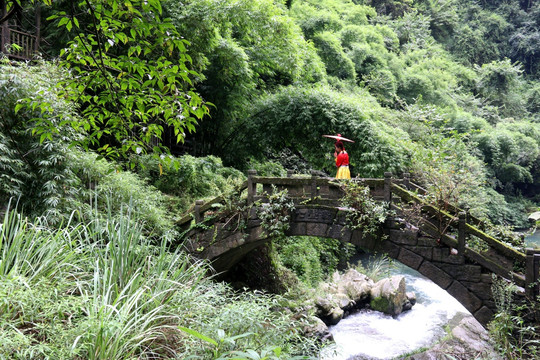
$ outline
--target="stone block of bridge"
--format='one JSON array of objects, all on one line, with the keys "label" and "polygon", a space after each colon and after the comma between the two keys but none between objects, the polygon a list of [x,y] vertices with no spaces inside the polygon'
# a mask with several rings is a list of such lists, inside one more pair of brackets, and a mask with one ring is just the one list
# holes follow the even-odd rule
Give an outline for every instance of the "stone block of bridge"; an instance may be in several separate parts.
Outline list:
[{"label": "stone block of bridge", "polygon": [[417,245],[418,236],[416,231],[406,229],[400,230],[390,229],[389,231],[389,235],[390,241],[391,241],[397,244],[406,245]]},{"label": "stone block of bridge", "polygon": [[257,208],[255,207],[251,207],[249,210],[249,215],[248,219],[251,220],[257,220],[258,218]]},{"label": "stone block of bridge", "polygon": [[446,247],[434,247],[433,250],[433,261],[444,263],[457,265],[462,264],[464,263],[464,259],[463,256],[459,256],[459,254],[454,255],[451,253],[451,249]]},{"label": "stone block of bridge", "polygon": [[384,227],[387,229],[391,229],[400,230],[405,228],[406,226],[406,224],[402,219],[389,217],[390,218],[387,218],[384,224]]},{"label": "stone block of bridge", "polygon": [[476,265],[462,264],[458,266],[451,264],[441,263],[437,266],[454,278],[455,280],[473,282],[477,283],[481,281],[481,273],[482,269],[480,266]]},{"label": "stone block of bridge", "polygon": [[205,231],[206,232],[195,234],[197,243],[204,244],[202,245],[207,245],[212,243],[214,239],[214,228],[212,227]]},{"label": "stone block of bridge", "polygon": [[418,255],[422,256],[425,260],[432,260],[432,255],[433,249],[432,247],[418,246],[410,246],[404,245],[405,248],[413,252]]},{"label": "stone block of bridge", "polygon": [[289,229],[286,233],[289,236],[301,236],[306,235],[306,224],[308,223],[302,222],[293,222],[292,224],[291,222]]},{"label": "stone block of bridge", "polygon": [[483,300],[483,301],[492,299],[492,295],[491,288],[492,284],[491,283],[481,282],[483,281],[477,282],[462,281],[460,282],[481,299]]},{"label": "stone block of bridge", "polygon": [[467,310],[473,314],[483,306],[483,301],[471,292],[462,284],[458,281],[454,280],[450,286],[448,287],[447,292],[459,301],[463,305],[464,305]]},{"label": "stone block of bridge", "polygon": [[387,254],[390,258],[394,259],[398,259],[397,258],[399,254],[400,248],[390,241],[386,240],[387,241],[381,241],[377,238],[377,242],[374,246],[373,250],[378,252]]},{"label": "stone block of bridge", "polygon": [[247,239],[251,242],[262,238],[263,236],[263,231],[262,227],[255,227],[249,230],[249,239]]},{"label": "stone block of bridge", "polygon": [[348,212],[347,211],[339,210],[338,211],[336,214],[334,221],[334,223],[342,225],[347,225],[347,219],[346,217]]},{"label": "stone block of bridge", "polygon": [[350,242],[352,236],[352,232],[350,228],[346,226],[339,224],[333,224],[328,227],[328,230],[327,237],[336,239],[340,239],[342,241],[346,242]]},{"label": "stone block of bridge", "polygon": [[423,261],[423,257],[411,251],[404,248],[401,248],[398,255],[397,260],[403,264],[412,268],[416,270],[418,270]]},{"label": "stone block of bridge", "polygon": [[202,254],[203,258],[210,259],[214,259],[219,256],[226,252],[229,250],[229,246],[228,248],[225,244],[213,244],[213,245],[205,249]]},{"label": "stone block of bridge", "polygon": [[449,274],[440,269],[432,263],[428,261],[424,261],[419,268],[418,271],[423,275],[430,279],[440,287],[445,290],[449,287],[453,280]]},{"label": "stone block of bridge", "polygon": [[485,326],[493,319],[494,313],[491,309],[486,306],[482,306],[480,309],[473,313],[474,318],[480,322],[481,324]]},{"label": "stone block of bridge", "polygon": [[382,241],[379,235],[364,234],[361,230],[356,229],[352,231],[350,242],[354,245],[366,250],[381,253],[386,253],[389,257],[396,258],[393,256],[397,256],[399,248],[394,244],[388,241]]},{"label": "stone block of bridge", "polygon": [[246,240],[245,235],[244,233],[240,232],[235,232],[237,233],[233,233],[222,240],[222,242],[227,249],[235,248],[240,246],[244,244]]},{"label": "stone block of bridge", "polygon": [[294,211],[292,215],[292,222],[302,222],[315,223],[330,224],[334,222],[334,219],[338,209],[327,209],[305,208],[299,208]]},{"label": "stone block of bridge", "polygon": [[247,224],[247,228],[252,228],[261,226],[262,222],[261,220],[257,218],[258,219],[252,219],[248,220]]},{"label": "stone block of bridge", "polygon": [[417,245],[419,246],[434,247],[438,246],[436,239],[426,236],[419,236],[417,241]]},{"label": "stone block of bridge", "polygon": [[306,222],[306,234],[310,236],[326,237],[329,226],[327,223],[310,222]]}]

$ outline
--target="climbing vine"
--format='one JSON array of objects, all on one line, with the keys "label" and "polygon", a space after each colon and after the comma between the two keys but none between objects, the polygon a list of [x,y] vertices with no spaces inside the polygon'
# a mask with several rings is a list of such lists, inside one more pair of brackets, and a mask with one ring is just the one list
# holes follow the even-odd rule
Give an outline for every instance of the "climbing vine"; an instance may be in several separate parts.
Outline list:
[{"label": "climbing vine", "polygon": [[289,228],[290,212],[294,210],[295,207],[293,201],[288,196],[288,191],[285,189],[279,192],[276,187],[272,185],[272,193],[268,194],[268,203],[264,203],[258,208],[257,213],[258,216],[261,221],[261,225],[267,236],[272,237],[282,237]]},{"label": "climbing vine", "polygon": [[355,182],[350,181],[341,183],[340,186],[344,194],[341,201],[342,206],[348,209],[347,215],[346,215],[348,227],[352,229],[359,229],[366,235],[376,235],[379,229],[381,224],[385,222],[386,218],[391,214],[387,203],[375,201],[371,195],[369,187]]}]

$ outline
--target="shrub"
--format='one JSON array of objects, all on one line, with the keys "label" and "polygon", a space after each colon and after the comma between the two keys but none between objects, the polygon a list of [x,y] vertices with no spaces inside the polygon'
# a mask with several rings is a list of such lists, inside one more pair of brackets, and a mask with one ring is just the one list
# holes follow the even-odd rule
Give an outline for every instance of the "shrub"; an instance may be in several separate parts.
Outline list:
[{"label": "shrub", "polygon": [[361,231],[364,236],[378,236],[381,226],[386,220],[390,213],[388,204],[377,202],[371,197],[369,187],[355,182],[343,182],[341,185],[344,195],[341,200],[343,206],[349,210],[346,213],[347,222],[349,229],[357,229]]},{"label": "shrub", "polygon": [[291,13],[296,20],[296,21],[300,26],[304,34],[308,39],[312,38],[315,34],[325,31],[338,31],[343,25],[343,23],[337,14],[322,9],[318,9],[314,6],[305,2],[299,2],[297,1],[293,3]]},{"label": "shrub", "polygon": [[369,75],[364,78],[364,80],[371,94],[373,94],[381,104],[388,105],[392,105],[396,99],[397,83],[396,79],[390,70],[383,69],[379,70],[372,71]]},{"label": "shrub", "polygon": [[[12,66],[0,64],[0,137],[0,201],[6,203],[10,197],[20,197],[19,207],[31,216],[39,216],[48,212],[49,221],[60,222],[63,217],[62,209],[72,201],[77,189],[72,186],[74,178],[67,164],[68,143],[77,137],[71,132],[58,128],[57,133],[39,138],[32,135],[36,129],[33,119],[42,118],[54,125],[65,119],[74,117],[72,107],[63,100],[57,97],[50,86],[61,77],[53,65],[43,63],[36,66]],[[33,98],[37,93],[49,100],[51,104],[50,112],[43,112],[39,106],[35,108],[19,108],[21,101],[27,98]]]},{"label": "shrub", "polygon": [[313,246],[311,238],[307,237],[294,237],[281,240],[278,248],[279,258],[283,266],[292,270],[304,284],[311,287],[315,287],[320,281],[324,280],[324,275],[329,273],[325,270],[323,274],[323,270],[317,249]]},{"label": "shrub", "polygon": [[168,163],[162,164],[158,159],[148,156],[139,157],[137,160],[139,165],[137,170],[146,181],[154,186],[159,190],[167,195],[176,198],[178,207],[175,211],[183,211],[197,199],[208,198],[212,198],[231,191],[242,183],[246,177],[238,169],[223,166],[221,159],[214,156],[198,157],[194,157],[190,155],[185,155],[178,158],[171,158]]},{"label": "shrub", "polygon": [[120,214],[125,204],[132,204],[134,211],[134,217],[143,222],[146,235],[154,231],[158,236],[171,230],[173,217],[167,212],[165,196],[136,174],[128,171],[123,171],[114,164],[104,159],[98,160],[98,155],[93,153],[78,151],[74,149],[70,153],[68,159],[69,166],[77,177],[77,182],[73,185],[80,189],[75,207],[67,208],[68,213],[77,209],[82,219],[92,220],[95,216],[102,217],[109,213]]},{"label": "shrub", "polygon": [[362,43],[356,43],[351,46],[351,50],[347,54],[354,64],[354,68],[357,74],[364,76],[369,74],[374,71],[382,69],[386,66],[387,62],[385,55],[386,50],[382,51],[383,47],[379,45],[379,46]]},{"label": "shrub", "polygon": [[516,117],[526,115],[524,89],[524,81],[522,77],[522,70],[520,65],[511,63],[510,59],[506,59],[501,61],[493,61],[476,68],[478,75],[476,86],[477,92],[491,103],[499,108],[502,114],[508,117]]},{"label": "shrub", "polygon": [[356,74],[353,63],[346,55],[337,36],[330,32],[320,32],[313,36],[313,42],[317,49],[319,55],[325,64],[328,75],[334,76],[340,79],[346,79],[355,80]]},{"label": "shrub", "polygon": [[228,161],[240,165],[247,157],[260,158],[262,154],[273,153],[277,154],[286,149],[310,164],[314,169],[322,169],[332,174],[336,171],[332,156],[334,143],[321,139],[323,134],[341,133],[357,142],[346,145],[353,172],[362,176],[382,176],[384,171],[399,172],[405,161],[407,135],[398,129],[387,127],[376,119],[379,113],[380,107],[368,93],[348,95],[341,94],[327,87],[310,88],[298,87],[290,87],[275,94],[269,95],[255,104],[251,119],[237,136],[245,140],[235,144],[226,152],[232,157]]}]

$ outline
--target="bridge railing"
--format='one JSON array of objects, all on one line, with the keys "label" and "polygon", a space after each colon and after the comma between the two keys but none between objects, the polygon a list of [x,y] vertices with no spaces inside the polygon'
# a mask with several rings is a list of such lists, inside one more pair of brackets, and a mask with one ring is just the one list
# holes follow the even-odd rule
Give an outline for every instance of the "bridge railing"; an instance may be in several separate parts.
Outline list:
[{"label": "bridge railing", "polygon": [[[196,200],[194,206],[189,210],[187,214],[180,218],[175,224],[180,227],[188,225],[194,220],[197,224],[203,219],[205,212],[213,208],[218,204],[223,204],[226,200],[226,195],[220,195],[207,201],[200,200]],[[247,187],[248,183],[249,182],[245,181],[233,191],[238,197]]]},{"label": "bridge railing", "polygon": [[[400,198],[403,207],[412,204],[419,205],[423,214],[419,226],[421,230],[448,246],[456,249],[458,253],[487,268],[496,274],[508,279],[513,279],[519,286],[526,287],[528,283],[535,281],[531,277],[526,277],[526,255],[496,239],[478,228],[478,224],[483,224],[479,219],[472,217],[465,211],[449,204],[444,204],[440,206],[435,206],[427,202],[421,197],[397,184],[392,184],[392,195]],[[487,250],[480,252],[466,246],[467,238],[473,236],[483,243]],[[451,231],[456,235],[449,235]],[[399,210],[399,206],[394,206]]]},{"label": "bridge railing", "polygon": [[38,42],[36,36],[10,28],[9,26],[2,26],[1,29],[2,34],[0,36],[0,52],[5,52],[8,45],[15,45],[19,48],[12,46],[9,50],[9,57],[11,58],[23,60],[31,60],[37,51]]},{"label": "bridge railing", "polygon": [[540,296],[540,250],[530,249],[526,249],[526,271],[525,275],[526,279],[526,283],[525,288],[528,295],[533,298]]},{"label": "bridge railing", "polygon": [[[313,203],[333,205],[337,204],[343,195],[343,191],[340,186],[340,182],[334,178],[326,177],[320,177],[316,172],[312,172],[311,175],[301,175],[293,176],[291,172],[288,172],[288,177],[284,178],[278,177],[263,177],[257,176],[257,172],[251,169],[248,173],[248,202],[251,203],[258,200],[264,201],[268,194],[272,193],[272,187],[275,187],[277,191],[287,190],[289,197],[297,202],[309,200]],[[383,179],[367,178],[362,179],[352,179],[369,187],[373,197],[382,200],[384,196],[384,183]],[[262,185],[262,190],[260,193],[258,185]]]}]

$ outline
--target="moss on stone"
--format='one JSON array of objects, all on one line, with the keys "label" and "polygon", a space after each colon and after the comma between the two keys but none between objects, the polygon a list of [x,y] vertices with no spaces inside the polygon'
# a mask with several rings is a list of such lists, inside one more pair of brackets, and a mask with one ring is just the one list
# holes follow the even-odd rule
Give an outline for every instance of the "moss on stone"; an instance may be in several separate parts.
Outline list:
[{"label": "moss on stone", "polygon": [[387,313],[391,305],[389,300],[383,297],[378,297],[372,298],[370,302],[370,305],[373,310],[380,311],[386,313]]}]

